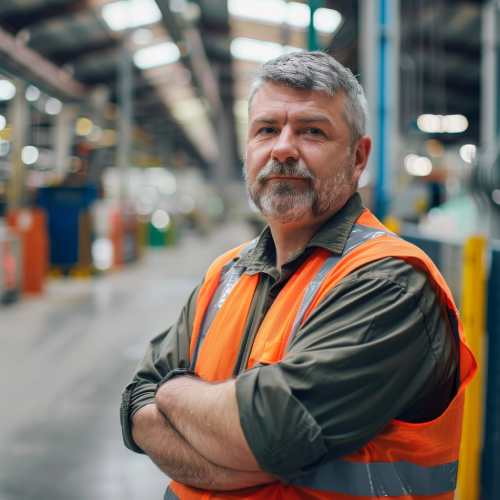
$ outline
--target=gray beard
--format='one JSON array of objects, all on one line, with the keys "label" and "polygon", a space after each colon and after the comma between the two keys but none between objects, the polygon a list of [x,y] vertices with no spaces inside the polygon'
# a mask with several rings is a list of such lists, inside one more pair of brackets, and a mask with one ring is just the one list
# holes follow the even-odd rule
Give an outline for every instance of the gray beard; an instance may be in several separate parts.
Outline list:
[{"label": "gray beard", "polygon": [[[343,200],[355,186],[355,182],[352,177],[354,165],[354,157],[348,153],[338,172],[332,177],[322,182],[318,181],[315,175],[301,159],[292,163],[283,163],[276,160],[270,160],[263,169],[261,169],[253,183],[249,183],[246,173],[246,156],[243,169],[246,188],[251,199],[265,218],[282,223],[313,220],[321,216]],[[268,179],[277,176],[295,176],[304,178],[307,183],[306,188],[298,187],[293,181],[268,182]]]}]

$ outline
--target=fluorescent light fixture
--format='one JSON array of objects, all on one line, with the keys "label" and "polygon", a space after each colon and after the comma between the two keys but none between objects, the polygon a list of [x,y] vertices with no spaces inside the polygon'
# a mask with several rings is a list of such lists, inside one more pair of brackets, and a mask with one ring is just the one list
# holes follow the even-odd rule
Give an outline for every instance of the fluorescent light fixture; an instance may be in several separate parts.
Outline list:
[{"label": "fluorescent light fixture", "polygon": [[157,22],[162,18],[159,8],[154,0],[122,0],[120,1],[107,4],[101,9],[101,15],[111,30],[118,31],[150,24]]},{"label": "fluorescent light fixture", "polygon": [[417,176],[421,177],[426,176],[430,174],[433,168],[432,163],[428,158],[419,156],[414,154],[410,154],[405,158],[404,162],[405,168],[408,173],[413,176]]},{"label": "fluorescent light fixture", "polygon": [[301,28],[307,28],[310,23],[310,9],[309,5],[301,3],[295,2],[291,2],[287,4],[286,23],[290,26]]},{"label": "fluorescent light fixture", "polygon": [[285,46],[277,43],[241,37],[237,37],[231,43],[230,50],[233,57],[244,60],[261,63],[266,62],[277,57],[284,54],[304,50],[297,47]]},{"label": "fluorescent light fixture", "polygon": [[[283,0],[228,0],[228,11],[232,16],[259,22],[266,22],[274,24],[281,24],[285,23],[290,26],[304,29],[308,27],[310,23],[310,8],[307,4],[296,2],[287,2]],[[315,29],[324,33],[333,33],[338,27],[342,18],[340,13],[332,9],[320,8],[315,11],[313,20]]]},{"label": "fluorescent light fixture", "polygon": [[6,80],[0,80],[0,101],[4,101],[12,99],[15,95],[16,93],[16,89],[15,87],[10,81]]},{"label": "fluorescent light fixture", "polygon": [[144,70],[172,63],[180,59],[180,52],[176,44],[172,42],[164,42],[166,43],[159,44],[136,51],[133,58],[134,62],[138,68]]},{"label": "fluorescent light fixture", "polygon": [[22,149],[21,154],[21,158],[23,162],[27,165],[30,165],[36,162],[38,158],[39,154],[37,148],[33,146],[26,146]]},{"label": "fluorescent light fixture", "polygon": [[468,163],[472,163],[476,155],[476,146],[471,144],[463,145],[460,149],[460,155],[463,160]]},{"label": "fluorescent light fixture", "polygon": [[332,9],[322,8],[318,8],[314,13],[313,20],[315,29],[320,32],[327,33],[332,33],[336,31],[339,26],[341,22],[342,18],[341,14],[337,11]]},{"label": "fluorescent light fixture", "polygon": [[449,115],[445,116],[441,115],[423,114],[418,117],[417,121],[417,125],[420,130],[427,133],[460,133],[465,131],[468,127],[468,121],[466,117],[462,115]]},{"label": "fluorescent light fixture", "polygon": [[62,102],[57,99],[53,98],[49,98],[46,102],[45,107],[45,112],[50,115],[56,115],[60,113],[62,109]]},{"label": "fluorescent light fixture", "polygon": [[36,87],[32,85],[31,85],[26,88],[25,96],[28,101],[33,102],[37,100],[40,96],[41,94],[40,90]]}]

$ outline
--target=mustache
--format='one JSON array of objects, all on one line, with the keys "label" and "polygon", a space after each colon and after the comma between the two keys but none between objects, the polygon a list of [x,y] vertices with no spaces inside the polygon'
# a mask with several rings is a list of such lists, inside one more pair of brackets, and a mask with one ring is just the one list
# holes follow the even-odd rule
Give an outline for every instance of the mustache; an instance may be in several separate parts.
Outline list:
[{"label": "mustache", "polygon": [[260,170],[255,180],[261,185],[262,185],[268,180],[274,177],[300,177],[307,181],[312,186],[316,180],[315,174],[307,168],[306,164],[301,160],[290,162],[281,162],[278,160],[270,160],[265,167]]}]

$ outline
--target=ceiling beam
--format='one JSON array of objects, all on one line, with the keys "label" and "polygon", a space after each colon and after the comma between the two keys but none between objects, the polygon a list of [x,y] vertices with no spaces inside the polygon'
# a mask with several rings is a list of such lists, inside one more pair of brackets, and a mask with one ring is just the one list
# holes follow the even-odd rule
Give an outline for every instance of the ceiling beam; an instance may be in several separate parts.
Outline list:
[{"label": "ceiling beam", "polygon": [[81,99],[86,92],[86,87],[74,79],[67,73],[32,49],[28,47],[17,44],[13,35],[9,33],[4,29],[0,27],[0,61],[15,72],[32,82],[39,85],[47,90],[62,98],[71,99]]},{"label": "ceiling beam", "polygon": [[32,10],[27,8],[20,14],[16,14],[9,16],[5,16],[2,18],[4,22],[13,28],[16,32],[28,27],[33,24],[59,17],[63,15],[85,10],[92,9],[92,6],[88,0],[81,0],[74,2],[70,2],[49,7],[47,6]]}]

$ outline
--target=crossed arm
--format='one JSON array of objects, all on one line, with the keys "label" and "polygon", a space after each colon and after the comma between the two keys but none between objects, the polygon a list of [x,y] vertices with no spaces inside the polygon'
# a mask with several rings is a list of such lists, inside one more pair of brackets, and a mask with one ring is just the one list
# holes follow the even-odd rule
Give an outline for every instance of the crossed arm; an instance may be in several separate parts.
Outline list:
[{"label": "crossed arm", "polygon": [[147,405],[137,412],[133,419],[132,435],[135,442],[168,476],[184,484],[198,488],[214,490],[232,490],[276,482],[276,478],[261,471],[249,447],[241,427],[234,379],[217,385],[188,376],[173,379],[162,386],[156,396],[156,404]]}]

